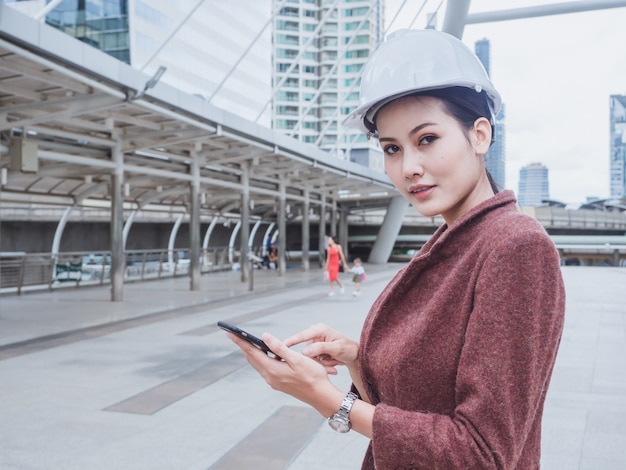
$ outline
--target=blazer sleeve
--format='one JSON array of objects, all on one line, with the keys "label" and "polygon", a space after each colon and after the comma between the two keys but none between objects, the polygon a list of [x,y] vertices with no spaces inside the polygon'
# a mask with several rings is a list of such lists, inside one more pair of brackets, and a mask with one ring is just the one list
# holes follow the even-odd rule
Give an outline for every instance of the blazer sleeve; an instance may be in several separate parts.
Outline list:
[{"label": "blazer sleeve", "polygon": [[376,468],[480,469],[504,469],[515,468],[523,452],[539,452],[539,441],[542,410],[563,327],[565,296],[558,254],[551,240],[543,232],[535,231],[513,239],[499,240],[491,247],[475,278],[474,301],[459,362],[455,387],[456,407],[449,415],[406,411],[383,404],[377,404],[374,415],[372,447]]}]

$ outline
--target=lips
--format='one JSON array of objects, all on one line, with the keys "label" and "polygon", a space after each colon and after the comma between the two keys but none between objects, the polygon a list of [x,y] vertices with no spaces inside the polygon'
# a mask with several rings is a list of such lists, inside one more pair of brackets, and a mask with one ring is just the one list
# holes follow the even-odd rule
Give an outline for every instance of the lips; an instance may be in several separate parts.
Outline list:
[{"label": "lips", "polygon": [[419,193],[427,191],[432,188],[434,188],[434,186],[430,185],[417,185],[409,188],[409,192],[414,193]]},{"label": "lips", "polygon": [[409,192],[417,199],[422,199],[430,196],[434,190],[435,186],[431,185],[417,185],[409,187]]}]

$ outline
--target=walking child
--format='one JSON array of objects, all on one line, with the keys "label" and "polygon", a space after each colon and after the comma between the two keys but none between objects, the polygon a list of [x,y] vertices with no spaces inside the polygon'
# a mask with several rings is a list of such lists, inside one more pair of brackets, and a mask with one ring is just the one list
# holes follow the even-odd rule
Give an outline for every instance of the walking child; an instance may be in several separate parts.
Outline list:
[{"label": "walking child", "polygon": [[361,282],[365,280],[365,271],[361,259],[357,257],[354,260],[354,264],[350,271],[353,273],[353,279],[354,285],[353,296],[361,296],[361,290],[360,288]]}]

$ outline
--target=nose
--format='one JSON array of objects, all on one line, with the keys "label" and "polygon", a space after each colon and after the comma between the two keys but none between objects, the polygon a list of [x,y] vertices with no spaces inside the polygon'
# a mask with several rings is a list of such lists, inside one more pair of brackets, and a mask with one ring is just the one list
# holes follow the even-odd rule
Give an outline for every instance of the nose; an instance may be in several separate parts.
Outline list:
[{"label": "nose", "polygon": [[422,164],[422,159],[418,152],[406,152],[403,156],[403,174],[406,179],[411,179],[416,176],[423,176],[424,172],[424,168]]}]

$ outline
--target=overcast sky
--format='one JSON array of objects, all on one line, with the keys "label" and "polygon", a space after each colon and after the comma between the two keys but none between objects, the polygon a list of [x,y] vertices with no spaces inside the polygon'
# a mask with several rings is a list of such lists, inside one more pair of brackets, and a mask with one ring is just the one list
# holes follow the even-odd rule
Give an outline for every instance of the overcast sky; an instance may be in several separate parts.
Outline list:
[{"label": "overcast sky", "polygon": [[[520,167],[539,161],[549,168],[550,198],[569,203],[581,203],[589,196],[609,197],[609,95],[626,93],[626,7],[466,26],[462,40],[473,49],[475,40],[489,38],[491,47],[491,76],[506,105],[506,187],[517,192]],[[472,0],[469,13],[557,3],[562,1],[516,0]],[[407,27],[422,5],[423,0],[408,0],[401,12],[402,21],[396,20],[390,30]],[[422,29],[426,24],[426,14],[435,11],[441,0],[429,0],[413,27]],[[387,0],[386,20],[390,21],[403,0]],[[438,14],[437,30],[442,28],[445,11],[445,0]]]}]

